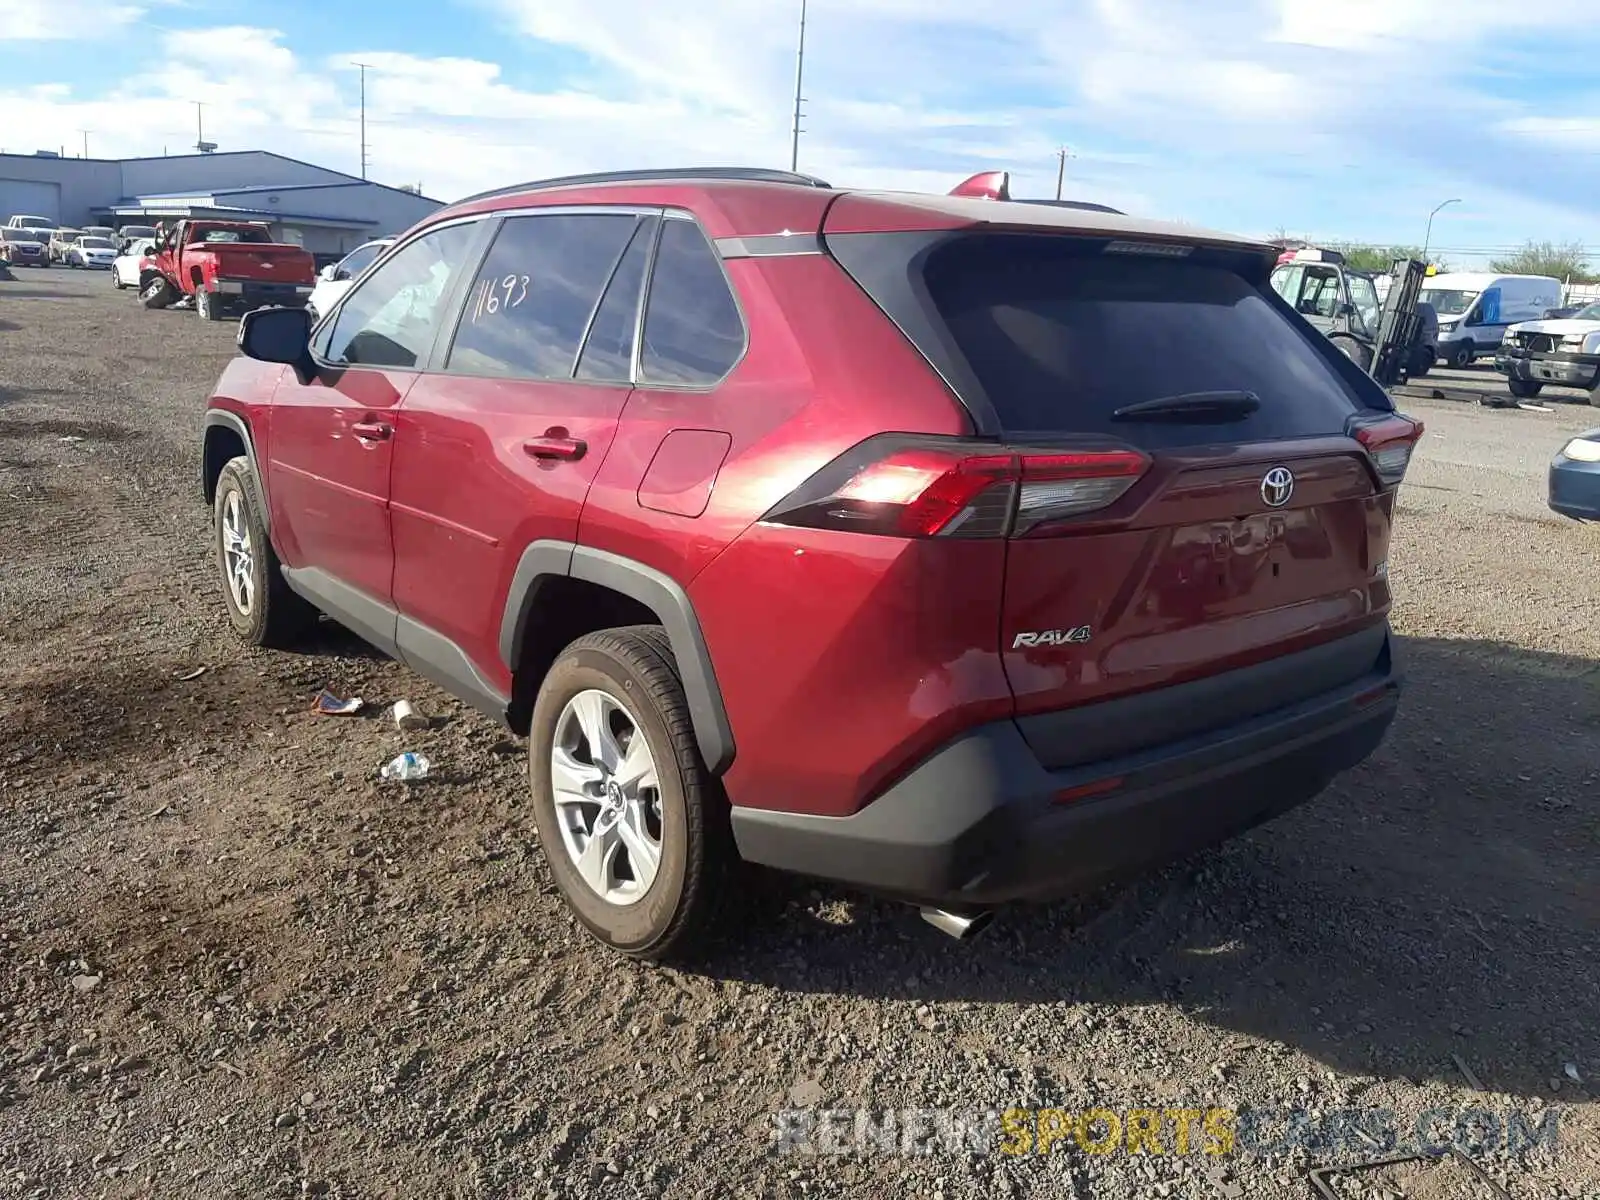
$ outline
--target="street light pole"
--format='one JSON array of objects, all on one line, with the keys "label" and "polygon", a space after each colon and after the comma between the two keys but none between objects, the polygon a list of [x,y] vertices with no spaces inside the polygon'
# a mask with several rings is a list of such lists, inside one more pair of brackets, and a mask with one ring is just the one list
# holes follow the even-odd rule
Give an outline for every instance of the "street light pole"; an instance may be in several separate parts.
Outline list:
[{"label": "street light pole", "polygon": [[1444,207],[1461,202],[1459,198],[1447,200],[1438,205],[1429,215],[1422,254],[1423,262],[1428,262],[1428,249],[1431,242],[1431,228],[1434,218]]}]

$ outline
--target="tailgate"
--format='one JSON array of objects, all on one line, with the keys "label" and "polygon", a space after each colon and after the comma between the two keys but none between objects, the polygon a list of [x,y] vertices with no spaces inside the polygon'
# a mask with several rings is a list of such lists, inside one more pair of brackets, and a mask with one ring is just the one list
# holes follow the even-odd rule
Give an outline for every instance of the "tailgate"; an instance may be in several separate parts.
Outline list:
[{"label": "tailgate", "polygon": [[[967,401],[980,428],[1010,448],[1039,455],[1036,482],[1024,457],[1006,553],[999,648],[1020,717],[1105,704],[1167,688],[1182,714],[1141,710],[1149,738],[1199,731],[1242,716],[1235,705],[1194,706],[1191,692],[1170,686],[1220,676],[1321,645],[1349,646],[1340,660],[1281,680],[1259,698],[1278,707],[1361,676],[1373,667],[1379,650],[1363,630],[1381,629],[1390,604],[1386,565],[1394,492],[1420,427],[1397,416],[1383,392],[1269,291],[1266,262],[1239,250],[1040,232],[949,232],[939,244],[906,241],[915,257],[893,271],[882,266],[898,233],[829,238],[829,247],[875,297]],[[1058,746],[1034,746],[1047,767],[1081,760],[1087,748],[1065,735]],[[916,310],[892,289],[874,283],[908,275],[918,279]],[[1134,729],[1123,748],[1142,744]]]},{"label": "tailgate", "polygon": [[314,260],[311,255],[300,247],[285,244],[207,243],[203,248],[217,257],[217,274],[224,278],[310,284],[315,282]]}]

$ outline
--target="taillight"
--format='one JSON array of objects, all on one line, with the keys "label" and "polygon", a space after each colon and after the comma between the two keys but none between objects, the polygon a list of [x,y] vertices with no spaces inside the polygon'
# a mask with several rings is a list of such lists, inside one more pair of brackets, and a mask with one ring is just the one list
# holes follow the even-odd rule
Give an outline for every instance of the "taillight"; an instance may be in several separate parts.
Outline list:
[{"label": "taillight", "polygon": [[1386,487],[1398,485],[1404,478],[1412,453],[1425,428],[1421,421],[1406,416],[1396,415],[1351,422],[1350,432],[1366,451],[1378,476]]},{"label": "taillight", "polygon": [[823,468],[766,514],[764,521],[802,527],[835,529],[913,538],[952,537],[975,538],[1017,536],[1043,524],[1103,509],[1122,496],[1150,466],[1146,455],[1124,447],[1030,449],[891,436],[870,439]]}]

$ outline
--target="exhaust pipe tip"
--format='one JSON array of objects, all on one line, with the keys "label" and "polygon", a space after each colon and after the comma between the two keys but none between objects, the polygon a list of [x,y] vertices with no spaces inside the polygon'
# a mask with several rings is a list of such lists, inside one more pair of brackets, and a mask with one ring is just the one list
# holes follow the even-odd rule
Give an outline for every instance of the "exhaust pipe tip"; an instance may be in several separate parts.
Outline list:
[{"label": "exhaust pipe tip", "polygon": [[920,916],[934,928],[958,940],[969,940],[985,930],[993,919],[993,910],[980,910],[975,912],[963,913],[932,907],[920,907]]}]

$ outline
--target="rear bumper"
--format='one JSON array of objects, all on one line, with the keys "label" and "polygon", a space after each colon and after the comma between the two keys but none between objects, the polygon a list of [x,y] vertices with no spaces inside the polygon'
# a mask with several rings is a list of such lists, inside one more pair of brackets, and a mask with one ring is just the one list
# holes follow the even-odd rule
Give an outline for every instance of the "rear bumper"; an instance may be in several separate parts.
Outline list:
[{"label": "rear bumper", "polygon": [[1511,379],[1592,389],[1600,377],[1600,356],[1532,351],[1514,347],[1503,347],[1497,353],[1494,361],[1496,369]]},{"label": "rear bumper", "polygon": [[[850,884],[903,899],[953,908],[973,908],[1020,900],[1047,900],[1075,894],[1225,840],[1313,798],[1338,774],[1360,763],[1380,744],[1396,712],[1401,682],[1386,633],[1376,662],[1363,675],[1312,697],[1162,745],[1062,770],[1046,770],[1017,723],[1009,720],[979,727],[943,746],[862,811],[844,818],[733,807],[732,825],[741,854],[748,861]],[[1059,800],[1080,788],[1078,799]]]},{"label": "rear bumper", "polygon": [[242,279],[218,279],[211,290],[226,303],[237,303],[249,307],[258,307],[268,305],[303,306],[313,292],[313,285]]},{"label": "rear bumper", "polygon": [[1559,453],[1551,463],[1548,474],[1548,506],[1557,513],[1582,521],[1600,521],[1600,464],[1581,462]]}]

